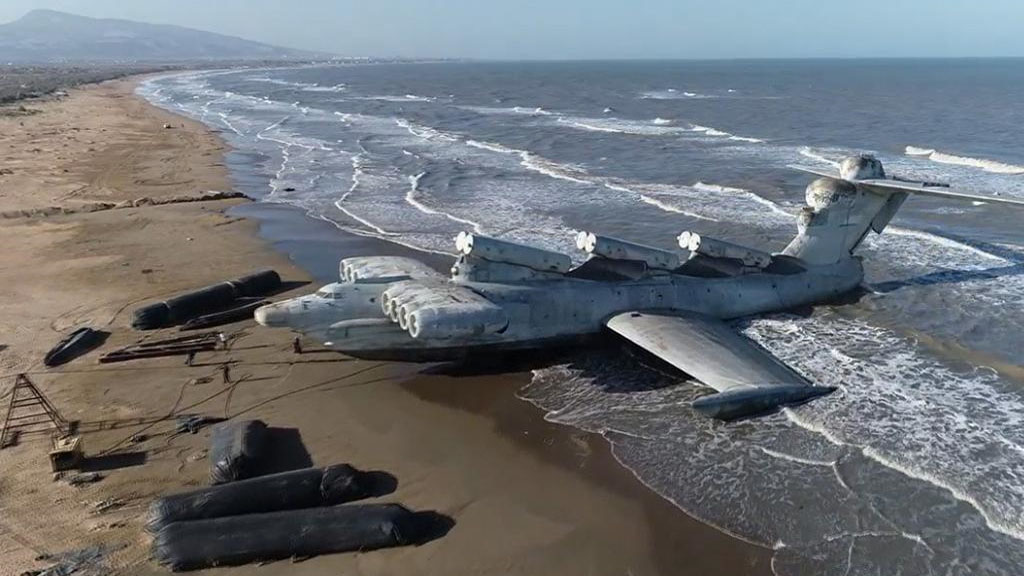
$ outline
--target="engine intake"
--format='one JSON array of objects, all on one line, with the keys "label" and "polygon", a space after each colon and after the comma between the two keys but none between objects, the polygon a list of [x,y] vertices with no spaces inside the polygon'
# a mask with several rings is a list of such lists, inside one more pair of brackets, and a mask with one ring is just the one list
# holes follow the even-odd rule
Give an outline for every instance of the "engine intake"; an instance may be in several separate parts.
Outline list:
[{"label": "engine intake", "polygon": [[507,328],[508,318],[503,309],[470,289],[450,283],[409,280],[396,283],[383,292],[380,304],[385,315],[416,339],[447,339],[496,333]]}]

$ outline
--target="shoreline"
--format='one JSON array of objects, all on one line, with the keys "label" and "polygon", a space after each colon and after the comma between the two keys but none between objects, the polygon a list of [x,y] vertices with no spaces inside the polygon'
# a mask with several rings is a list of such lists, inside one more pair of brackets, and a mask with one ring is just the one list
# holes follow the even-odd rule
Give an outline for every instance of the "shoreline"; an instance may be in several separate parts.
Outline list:
[{"label": "shoreline", "polygon": [[[530,381],[530,371],[501,373],[488,378],[469,377],[481,389],[473,391],[459,390],[457,379],[425,375],[405,383],[401,386],[415,396],[435,404],[490,418],[501,436],[521,446],[540,459],[571,472],[601,488],[611,490],[637,503],[653,524],[664,527],[679,523],[678,530],[653,531],[652,546],[661,574],[678,574],[679,555],[705,554],[709,548],[720,550],[731,561],[743,558],[725,571],[731,574],[768,573],[773,551],[742,539],[697,520],[647,486],[612,454],[611,443],[601,434],[547,421],[543,409],[518,396],[518,391]],[[396,255],[416,257],[441,270],[447,269],[447,259],[433,252],[419,251],[381,239],[348,233],[328,220],[313,217],[293,205],[257,201],[232,208],[231,213],[259,222],[259,235],[318,281],[324,283],[337,281],[337,258],[323,255],[333,249],[349,256]],[[720,557],[706,565],[689,557],[697,575],[725,569]],[[692,532],[708,531],[695,538]],[[732,544],[743,549],[734,551]],[[581,457],[581,445],[586,454]]]},{"label": "shoreline", "polygon": [[[354,361],[332,353],[291,354],[289,333],[256,327],[251,320],[226,326],[234,344],[185,367],[179,358],[140,360],[124,366],[96,367],[94,353],[56,370],[36,370],[36,360],[64,331],[83,324],[104,325],[112,334],[104,349],[133,342],[141,335],[128,329],[129,310],[138,303],[263,267],[276,267],[287,281],[335,280],[339,257],[352,254],[409,253],[407,248],[345,233],[290,206],[229,200],[0,221],[0,238],[13,247],[0,261],[2,370],[5,375],[26,370],[66,417],[82,422],[89,456],[117,447],[120,455],[141,456],[142,463],[104,468],[102,481],[82,488],[50,481],[43,440],[29,437],[0,455],[0,576],[44,566],[33,557],[96,545],[110,547],[104,561],[110,574],[164,574],[168,572],[148,561],[148,542],[140,536],[146,508],[152,497],[206,484],[208,433],[175,435],[173,415],[194,412],[234,418],[257,418],[291,433],[275,464],[326,465],[346,461],[361,469],[386,471],[397,479],[397,490],[379,499],[451,516],[456,526],[442,538],[417,547],[316,557],[300,564],[276,562],[260,569],[271,574],[395,573],[450,574],[590,574],[770,573],[770,553],[703,525],[645,487],[614,459],[605,438],[545,421],[541,410],[514,396],[523,375],[423,375],[423,366]],[[226,144],[211,128],[153,106],[133,92],[137,77],[79,89],[3,134],[17,152],[5,158],[15,174],[0,182],[0,198],[11,208],[125,199],[231,187]],[[211,379],[223,362],[232,362],[238,380],[229,386]],[[250,567],[214,569],[211,574],[249,573]],[[22,149],[27,141],[37,142],[40,153]],[[144,431],[141,442],[121,444]],[[310,292],[315,286],[303,286],[290,294]]]}]

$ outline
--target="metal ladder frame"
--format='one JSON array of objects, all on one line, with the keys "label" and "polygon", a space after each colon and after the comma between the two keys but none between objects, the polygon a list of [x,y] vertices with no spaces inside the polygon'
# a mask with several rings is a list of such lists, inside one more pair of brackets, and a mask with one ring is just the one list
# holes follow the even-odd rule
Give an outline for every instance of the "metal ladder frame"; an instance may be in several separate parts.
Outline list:
[{"label": "metal ladder frame", "polygon": [[[45,416],[54,427],[62,434],[67,434],[70,430],[69,424],[47,398],[24,373],[17,375],[14,386],[10,393],[10,398],[0,438],[0,449],[8,447],[9,443],[13,444],[19,429],[42,425],[45,421],[38,419]],[[16,410],[35,406],[41,406],[43,411],[25,415],[14,415]],[[23,394],[18,394],[23,391],[27,391],[27,395]],[[25,420],[30,421],[13,423]]]}]

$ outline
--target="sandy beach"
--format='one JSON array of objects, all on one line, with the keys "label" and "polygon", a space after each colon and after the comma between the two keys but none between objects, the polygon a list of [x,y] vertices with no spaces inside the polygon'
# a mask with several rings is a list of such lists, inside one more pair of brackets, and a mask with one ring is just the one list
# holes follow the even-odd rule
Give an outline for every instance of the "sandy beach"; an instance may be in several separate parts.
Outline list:
[{"label": "sandy beach", "polygon": [[[232,188],[223,141],[207,127],[151,106],[133,93],[137,80],[128,79],[75,89],[65,99],[25,104],[39,113],[0,118],[0,212],[30,212],[0,220],[0,373],[0,394],[6,394],[18,372],[27,372],[68,420],[78,420],[89,461],[104,479],[80,488],[50,478],[47,435],[24,436],[16,446],[0,451],[0,576],[15,575],[50,564],[36,558],[99,544],[105,551],[103,574],[167,574],[149,559],[149,541],[142,529],[146,508],[154,497],[208,484],[208,431],[174,435],[174,416],[183,414],[262,419],[285,439],[274,447],[276,469],[342,463],[395,476],[395,490],[375,500],[443,513],[455,522],[446,534],[419,546],[207,571],[212,574],[497,574],[548,575],[769,574],[771,551],[750,546],[696,521],[651,492],[616,462],[603,438],[543,421],[542,413],[514,396],[528,374],[486,375],[351,359],[307,343],[307,353],[295,355],[288,332],[259,328],[252,320],[228,325],[229,349],[200,354],[192,367],[175,357],[100,366],[95,351],[60,368],[44,369],[40,358],[64,333],[83,324],[112,332],[102,351],[175,332],[141,333],[130,329],[131,309],[139,304],[264,268],[275,268],[298,295],[335,272],[338,259],[347,255],[404,252],[402,248],[347,234],[290,208],[252,204],[242,199],[159,205],[127,205],[140,198],[160,199]],[[221,383],[220,365],[231,363],[233,382]],[[90,211],[98,203],[117,205],[114,209]]]}]

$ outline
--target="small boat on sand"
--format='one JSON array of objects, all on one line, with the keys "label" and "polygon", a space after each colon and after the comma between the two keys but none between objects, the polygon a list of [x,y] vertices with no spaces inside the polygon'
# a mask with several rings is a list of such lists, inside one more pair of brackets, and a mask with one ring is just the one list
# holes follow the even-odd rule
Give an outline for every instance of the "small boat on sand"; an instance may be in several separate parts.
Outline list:
[{"label": "small boat on sand", "polygon": [[44,356],[44,365],[50,367],[60,365],[68,362],[79,356],[83,355],[102,344],[109,333],[85,327],[76,330],[67,335]]}]

